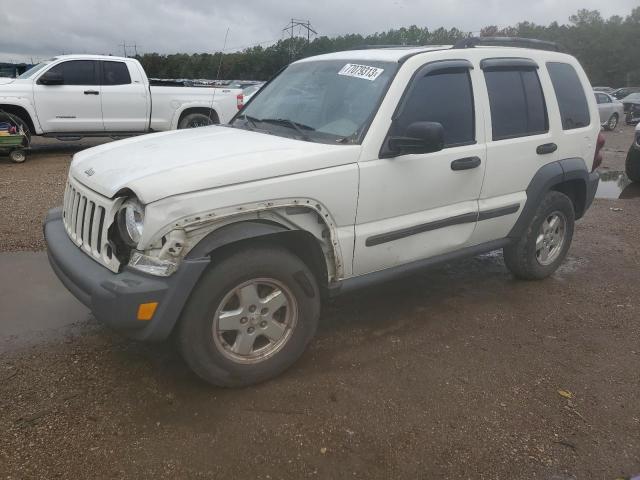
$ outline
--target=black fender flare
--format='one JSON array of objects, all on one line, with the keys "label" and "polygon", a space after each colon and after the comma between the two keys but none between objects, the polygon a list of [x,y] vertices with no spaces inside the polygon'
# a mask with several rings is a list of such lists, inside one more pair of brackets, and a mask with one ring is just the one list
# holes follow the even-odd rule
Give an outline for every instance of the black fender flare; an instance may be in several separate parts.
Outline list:
[{"label": "black fender flare", "polygon": [[577,181],[584,185],[585,197],[582,202],[583,208],[576,210],[576,219],[582,217],[594,198],[600,175],[596,172],[589,173],[586,166],[586,162],[581,158],[568,158],[544,165],[535,174],[526,190],[527,198],[521,214],[509,233],[508,237],[517,238],[523,235],[543,197],[555,187],[566,182]]},{"label": "black fender flare", "polygon": [[199,241],[186,257],[191,259],[208,257],[213,251],[223,246],[243,240],[251,239],[288,231],[290,230],[279,224],[273,222],[256,220],[245,220],[223,226],[211,232]]}]

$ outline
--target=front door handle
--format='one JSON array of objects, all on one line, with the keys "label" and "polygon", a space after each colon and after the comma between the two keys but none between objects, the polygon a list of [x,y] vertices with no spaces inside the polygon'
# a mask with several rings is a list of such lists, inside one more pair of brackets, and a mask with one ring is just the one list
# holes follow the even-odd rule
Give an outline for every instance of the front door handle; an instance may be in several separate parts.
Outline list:
[{"label": "front door handle", "polygon": [[85,90],[84,93],[86,95],[99,95],[99,92],[95,90]]},{"label": "front door handle", "polygon": [[471,157],[467,157],[455,160],[451,162],[451,169],[455,171],[472,169],[477,167],[481,165],[481,159],[476,156]]},{"label": "front door handle", "polygon": [[548,144],[539,145],[536,149],[536,153],[540,155],[552,153],[556,151],[558,147],[555,143],[546,143]]}]

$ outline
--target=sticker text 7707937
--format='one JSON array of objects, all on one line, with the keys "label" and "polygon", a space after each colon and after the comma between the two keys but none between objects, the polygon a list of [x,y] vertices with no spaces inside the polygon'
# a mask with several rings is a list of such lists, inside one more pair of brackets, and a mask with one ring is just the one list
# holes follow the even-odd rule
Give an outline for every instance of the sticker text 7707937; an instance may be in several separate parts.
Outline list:
[{"label": "sticker text 7707937", "polygon": [[338,73],[338,75],[347,76],[373,81],[377,78],[383,73],[384,69],[379,68],[370,66],[354,64],[346,64]]}]

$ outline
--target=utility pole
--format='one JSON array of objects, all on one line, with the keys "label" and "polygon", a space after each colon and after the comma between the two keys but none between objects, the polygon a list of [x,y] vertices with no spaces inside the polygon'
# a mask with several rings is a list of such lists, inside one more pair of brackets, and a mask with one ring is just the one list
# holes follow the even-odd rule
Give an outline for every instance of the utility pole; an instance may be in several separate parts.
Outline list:
[{"label": "utility pole", "polygon": [[128,57],[127,52],[127,47],[135,49],[134,50],[136,58],[138,55],[137,47],[137,43],[135,43],[127,45],[125,40],[123,43],[118,45],[118,46],[122,47],[123,51],[123,55],[125,58]]},{"label": "utility pole", "polygon": [[310,43],[310,37],[311,33],[317,35],[317,32],[313,28],[309,20],[303,20],[291,18],[290,22],[287,27],[283,28],[283,32],[290,31],[290,42],[289,47],[290,61],[292,61],[294,56],[294,36],[295,28],[298,26],[299,30],[306,29],[307,33],[307,47]]}]

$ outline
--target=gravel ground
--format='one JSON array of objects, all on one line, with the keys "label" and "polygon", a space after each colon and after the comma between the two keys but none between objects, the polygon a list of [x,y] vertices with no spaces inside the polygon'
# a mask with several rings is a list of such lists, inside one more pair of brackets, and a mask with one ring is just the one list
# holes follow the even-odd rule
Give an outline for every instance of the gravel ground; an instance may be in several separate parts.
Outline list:
[{"label": "gravel ground", "polygon": [[[541,282],[515,282],[506,271],[498,253],[458,262],[400,281],[343,297],[324,307],[319,334],[301,360],[284,375],[268,383],[241,390],[215,389],[202,383],[191,374],[170,344],[143,345],[117,337],[91,320],[67,333],[66,340],[45,342],[17,350],[0,359],[0,473],[6,478],[337,478],[612,479],[640,473],[640,335],[638,289],[640,256],[640,193],[633,185],[626,200],[597,200],[585,218],[578,223],[569,259],[553,277]],[[30,228],[12,234],[6,228],[11,208],[2,200],[0,214],[0,246],[6,250],[41,248],[40,221],[45,210],[59,202],[68,157],[42,155],[18,166],[0,163],[3,198],[5,184],[28,200],[18,214]],[[632,132],[627,127],[620,133],[609,134],[604,171],[620,171]]]},{"label": "gravel ground", "polygon": [[75,142],[63,142],[53,139],[35,138],[33,144],[33,150],[23,164],[12,164],[8,158],[0,156],[0,251],[41,250],[45,248],[42,232],[42,223],[47,210],[61,204],[68,170],[72,155],[78,151],[109,141],[104,139],[86,139]]}]

